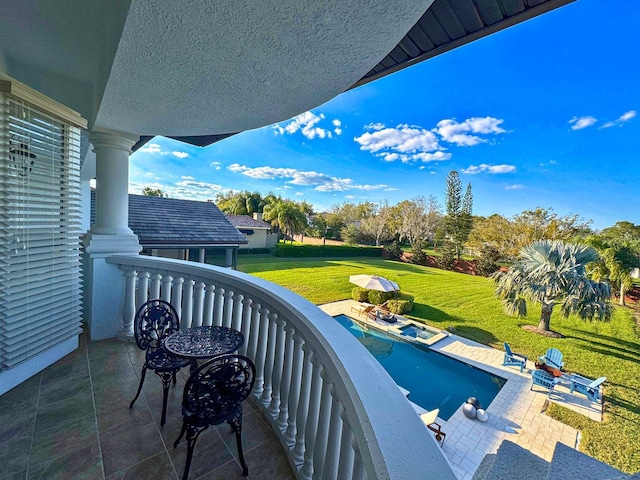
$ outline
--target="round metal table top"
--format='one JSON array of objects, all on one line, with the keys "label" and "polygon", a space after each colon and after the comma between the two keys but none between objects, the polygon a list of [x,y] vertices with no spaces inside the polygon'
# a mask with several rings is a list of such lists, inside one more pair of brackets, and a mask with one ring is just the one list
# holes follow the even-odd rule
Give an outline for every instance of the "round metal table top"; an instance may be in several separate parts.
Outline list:
[{"label": "round metal table top", "polygon": [[170,335],[165,341],[164,346],[166,350],[175,355],[188,358],[197,359],[201,359],[208,358],[233,352],[239,348],[244,342],[244,336],[238,331],[230,328],[217,326],[201,326],[177,331]]}]

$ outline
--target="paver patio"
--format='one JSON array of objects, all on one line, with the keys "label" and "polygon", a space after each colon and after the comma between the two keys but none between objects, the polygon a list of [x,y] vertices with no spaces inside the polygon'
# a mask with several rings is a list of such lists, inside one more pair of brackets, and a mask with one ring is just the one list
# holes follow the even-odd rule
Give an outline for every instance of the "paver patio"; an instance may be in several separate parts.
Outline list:
[{"label": "paver patio", "polygon": [[[516,367],[502,367],[504,352],[455,335],[451,334],[429,348],[506,379],[506,383],[486,409],[489,419],[486,423],[464,417],[461,405],[448,421],[441,422],[447,437],[442,449],[460,480],[470,480],[486,454],[496,453],[503,440],[508,439],[547,461],[551,460],[556,443],[560,442],[572,448],[577,448],[579,441],[579,431],[545,415],[549,400],[555,402],[598,421],[602,421],[602,404],[593,403],[580,394],[571,394],[567,384],[561,380],[552,395],[538,387],[531,390],[531,370],[535,368],[533,362],[529,360],[523,374]],[[356,318],[352,308],[361,305],[351,299],[320,306],[326,313],[332,316],[343,314]],[[398,316],[399,323],[404,320]]]}]

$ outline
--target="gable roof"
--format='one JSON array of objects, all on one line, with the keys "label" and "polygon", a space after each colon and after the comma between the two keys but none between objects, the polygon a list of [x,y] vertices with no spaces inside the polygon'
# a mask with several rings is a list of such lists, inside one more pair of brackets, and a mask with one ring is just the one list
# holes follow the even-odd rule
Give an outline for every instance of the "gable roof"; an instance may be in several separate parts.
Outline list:
[{"label": "gable roof", "polygon": [[269,229],[272,227],[269,223],[259,220],[257,220],[249,216],[245,215],[235,215],[227,214],[226,216],[230,223],[239,228],[264,228]]},{"label": "gable roof", "polygon": [[[137,236],[141,245],[148,248],[168,246],[199,247],[221,245],[229,245],[246,244],[247,240],[227,219],[217,206],[211,202],[206,202],[129,194],[129,226]],[[92,225],[95,217],[95,191],[92,189]]]}]

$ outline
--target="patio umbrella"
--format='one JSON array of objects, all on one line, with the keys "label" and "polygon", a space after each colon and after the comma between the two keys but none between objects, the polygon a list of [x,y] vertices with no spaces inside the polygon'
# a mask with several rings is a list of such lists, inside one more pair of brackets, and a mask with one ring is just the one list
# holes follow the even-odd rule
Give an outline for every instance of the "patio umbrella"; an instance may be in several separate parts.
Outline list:
[{"label": "patio umbrella", "polygon": [[400,289],[398,284],[385,278],[374,275],[366,275],[362,274],[360,275],[354,275],[349,277],[349,282],[366,289],[388,292],[395,291],[399,291]]}]

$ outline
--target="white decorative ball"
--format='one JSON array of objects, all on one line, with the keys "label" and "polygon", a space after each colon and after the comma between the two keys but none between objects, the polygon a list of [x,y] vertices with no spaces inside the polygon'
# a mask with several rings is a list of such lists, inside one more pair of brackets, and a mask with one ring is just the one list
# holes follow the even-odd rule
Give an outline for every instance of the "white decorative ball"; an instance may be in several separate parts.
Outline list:
[{"label": "white decorative ball", "polygon": [[471,404],[466,402],[463,406],[463,412],[466,417],[471,419],[475,419],[476,417],[477,411],[475,407]]},{"label": "white decorative ball", "polygon": [[477,409],[476,416],[477,419],[481,422],[486,422],[488,419],[488,415],[484,409]]}]

